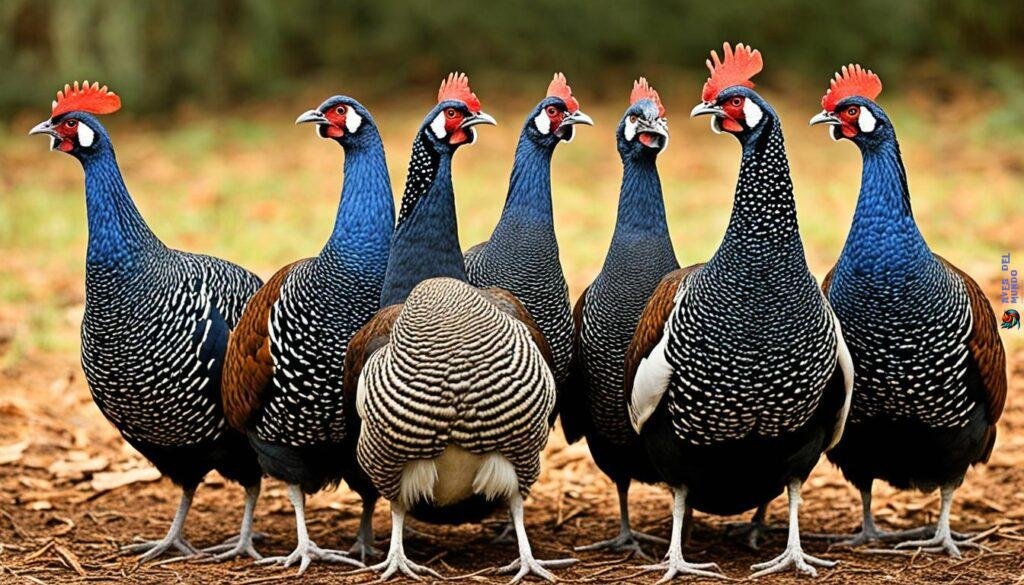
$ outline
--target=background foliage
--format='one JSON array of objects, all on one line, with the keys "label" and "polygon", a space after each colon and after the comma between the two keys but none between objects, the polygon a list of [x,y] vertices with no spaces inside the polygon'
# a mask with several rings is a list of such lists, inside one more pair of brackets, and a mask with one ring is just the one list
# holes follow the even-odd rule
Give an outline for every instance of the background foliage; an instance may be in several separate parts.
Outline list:
[{"label": "background foliage", "polygon": [[186,101],[222,106],[290,91],[296,84],[319,78],[357,84],[361,96],[376,97],[419,83],[434,85],[441,73],[455,68],[470,70],[475,80],[501,76],[513,92],[519,80],[563,68],[577,84],[600,88],[603,80],[679,72],[695,79],[703,74],[701,56],[724,39],[748,41],[763,51],[773,72],[761,82],[769,85],[810,78],[817,85],[839,64],[856,59],[883,73],[888,88],[900,90],[913,82],[942,88],[955,80],[991,87],[1005,94],[1024,93],[1020,73],[1024,59],[1024,32],[1018,2],[996,3],[980,0],[869,0],[810,2],[797,0],[712,2],[649,0],[618,1],[526,0],[487,2],[468,0],[349,0],[344,2],[245,0],[5,0],[0,3],[0,113],[34,105],[69,79],[98,78],[116,88],[140,112]]}]

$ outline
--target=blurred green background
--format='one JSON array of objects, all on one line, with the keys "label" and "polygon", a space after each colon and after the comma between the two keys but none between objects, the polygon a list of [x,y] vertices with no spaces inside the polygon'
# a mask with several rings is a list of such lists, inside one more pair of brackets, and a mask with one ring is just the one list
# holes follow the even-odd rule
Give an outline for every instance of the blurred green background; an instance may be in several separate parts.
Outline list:
[{"label": "blurred green background", "polygon": [[0,108],[32,106],[70,78],[99,78],[119,89],[137,111],[153,110],[186,101],[221,106],[291,93],[296,85],[322,78],[352,86],[363,96],[376,97],[403,90],[413,83],[434,83],[440,72],[457,68],[471,71],[479,79],[498,78],[511,86],[556,68],[570,71],[577,83],[596,89],[598,98],[614,89],[604,83],[643,72],[655,78],[677,72],[695,77],[703,74],[701,55],[724,40],[751,42],[763,51],[772,74],[762,81],[771,86],[809,78],[817,84],[840,64],[857,59],[884,73],[887,86],[899,90],[922,82],[940,87],[961,84],[1021,92],[1020,70],[1024,61],[1024,21],[1021,3],[974,0],[731,1],[727,2],[646,0],[624,1],[521,0],[498,2],[463,0],[353,0],[343,1],[195,0],[173,1],[125,0],[4,0],[0,5]]},{"label": "blurred green background", "polygon": [[896,125],[908,170],[915,215],[933,249],[972,273],[997,300],[1000,254],[1021,250],[1024,216],[1019,210],[1024,186],[1024,26],[1020,3],[938,0],[813,2],[518,1],[504,2],[366,0],[269,2],[265,1],[0,0],[0,374],[35,363],[75,366],[82,306],[86,229],[81,168],[70,156],[48,152],[45,139],[24,134],[46,116],[55,91],[71,80],[101,80],[124,98],[123,111],[102,119],[112,136],[126,182],[146,220],[169,246],[227,257],[267,277],[285,263],[317,252],[331,230],[341,181],[339,147],[292,123],[296,116],[337,92],[354,96],[371,110],[383,134],[396,197],[401,194],[412,135],[435,100],[438,83],[449,70],[464,70],[498,127],[481,129],[479,143],[458,153],[454,172],[462,241],[467,247],[487,238],[502,208],[515,143],[525,116],[542,96],[554,71],[564,71],[595,128],[581,128],[572,144],[559,146],[553,165],[555,221],[571,293],[578,294],[599,271],[612,230],[622,168],[612,138],[636,75],[647,75],[668,107],[672,141],[659,161],[670,225],[681,264],[703,261],[715,251],[729,216],[739,154],[735,139],[710,133],[706,119],[690,120],[685,115],[698,100],[708,51],[726,40],[747,42],[764,53],[765,71],[756,78],[757,89],[782,116],[807,255],[814,274],[823,276],[842,249],[857,195],[862,161],[853,145],[830,142],[824,129],[806,127],[834,70],[853,60],[878,71],[886,88],[879,100]]}]

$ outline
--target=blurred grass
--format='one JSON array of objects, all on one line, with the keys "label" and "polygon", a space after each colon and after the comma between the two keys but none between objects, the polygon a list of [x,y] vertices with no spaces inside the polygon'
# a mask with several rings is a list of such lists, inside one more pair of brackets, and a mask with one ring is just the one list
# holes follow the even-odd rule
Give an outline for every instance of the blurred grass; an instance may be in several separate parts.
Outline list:
[{"label": "blurred grass", "polygon": [[[283,102],[270,102],[207,115],[187,110],[171,117],[134,117],[128,112],[106,118],[128,186],[154,231],[170,246],[222,256],[268,276],[283,263],[317,253],[331,230],[341,182],[342,151],[334,143],[315,138],[310,128],[291,125],[296,114],[318,104],[323,96],[313,94]],[[72,158],[47,151],[45,140],[23,134],[38,119],[26,113],[0,129],[0,337],[1,367],[16,364],[25,354],[76,353],[83,292],[86,228],[81,167]],[[933,249],[973,274],[989,291],[996,291],[1000,255],[1019,246],[1024,218],[1018,211],[1024,178],[1024,130],[984,115],[973,98],[945,100],[940,104],[914,94],[898,101],[881,100],[895,122],[908,169],[915,215]],[[553,188],[557,230],[572,294],[576,295],[599,271],[613,227],[621,170],[612,135],[626,103],[592,103],[578,86],[584,108],[598,122],[596,127],[579,129],[575,142],[559,147],[553,166]],[[732,137],[712,135],[705,120],[688,120],[685,115],[695,94],[662,91],[669,109],[671,143],[659,162],[673,238],[681,264],[703,261],[715,250],[728,219],[740,152]],[[782,116],[797,195],[800,223],[810,264],[820,279],[841,251],[857,196],[861,164],[857,149],[849,142],[833,143],[821,127],[808,128],[805,121],[817,110],[814,99],[765,92]],[[458,153],[454,171],[462,241],[466,247],[487,238],[501,211],[516,138],[535,98],[510,98],[495,103],[483,87],[476,89],[501,125],[482,129],[479,143]],[[383,132],[396,197],[401,195],[412,135],[432,102],[428,94],[368,104]],[[994,123],[998,126],[998,142],[989,137]]]}]

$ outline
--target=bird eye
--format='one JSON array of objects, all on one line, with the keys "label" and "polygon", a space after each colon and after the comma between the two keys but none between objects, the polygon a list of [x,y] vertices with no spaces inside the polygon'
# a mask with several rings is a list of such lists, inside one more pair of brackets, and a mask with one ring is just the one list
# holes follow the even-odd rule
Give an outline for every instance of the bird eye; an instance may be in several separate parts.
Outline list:
[{"label": "bird eye", "polygon": [[856,117],[859,112],[859,108],[855,106],[851,106],[847,111],[847,115],[851,117]]},{"label": "bird eye", "polygon": [[446,117],[451,118],[455,118],[457,114],[457,111],[453,108],[446,108],[445,113]]},{"label": "bird eye", "polygon": [[557,115],[558,113],[558,109],[553,106],[548,106],[546,109],[548,115],[553,117]]},{"label": "bird eye", "polygon": [[730,100],[730,104],[734,107],[740,107],[742,104],[742,98],[740,97],[734,97]]},{"label": "bird eye", "polygon": [[629,118],[630,123],[636,123],[638,119],[636,115],[630,115]]},{"label": "bird eye", "polygon": [[336,113],[340,115],[345,115],[347,110],[345,106],[343,104],[342,106],[338,106],[336,109]]},{"label": "bird eye", "polygon": [[77,125],[77,121],[73,119],[70,119],[65,122],[65,125],[69,128],[73,128]]}]

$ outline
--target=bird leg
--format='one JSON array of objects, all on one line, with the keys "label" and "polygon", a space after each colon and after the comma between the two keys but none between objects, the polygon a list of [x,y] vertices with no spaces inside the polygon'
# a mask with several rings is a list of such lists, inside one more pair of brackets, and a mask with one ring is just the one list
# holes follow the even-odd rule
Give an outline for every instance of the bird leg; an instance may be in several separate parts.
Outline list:
[{"label": "bird leg", "polygon": [[896,545],[895,549],[912,548],[918,548],[924,552],[933,553],[945,552],[955,559],[961,558],[960,547],[966,548],[985,549],[982,545],[968,538],[964,539],[957,539],[958,535],[954,535],[950,529],[950,515],[953,496],[956,485],[947,485],[940,488],[941,501],[939,518],[932,538],[923,540],[911,540],[902,542]]},{"label": "bird leg", "polygon": [[258,560],[264,558],[254,549],[253,542],[255,536],[253,530],[254,511],[260,494],[260,483],[245,488],[245,502],[243,516],[239,534],[226,540],[221,544],[202,549],[202,553],[216,555],[202,562],[219,562],[245,556]]},{"label": "bird leg", "polygon": [[768,504],[766,503],[758,507],[753,516],[749,522],[739,522],[731,523],[726,525],[725,534],[728,537],[745,537],[745,543],[748,548],[754,551],[759,550],[759,538],[766,530],[765,521]]},{"label": "bird leg", "polygon": [[814,576],[818,575],[815,566],[826,567],[834,567],[837,562],[817,558],[803,552],[801,547],[798,517],[799,508],[801,501],[801,481],[797,479],[792,479],[788,487],[789,507],[789,526],[787,546],[784,552],[770,561],[753,565],[750,569],[756,572],[749,577],[756,578],[769,574],[780,572],[792,566],[797,572]]},{"label": "bird leg", "polygon": [[503,523],[491,541],[491,544],[511,544],[516,542],[514,524],[510,518]]},{"label": "bird leg", "polygon": [[628,495],[629,483],[624,485],[619,485],[617,490],[619,503],[620,517],[620,530],[616,537],[584,546],[575,547],[573,551],[585,551],[608,550],[620,552],[632,552],[642,558],[650,560],[650,557],[641,549],[640,542],[661,545],[667,545],[668,541],[662,538],[631,530],[628,503]]},{"label": "bird leg", "polygon": [[197,550],[183,538],[183,527],[195,493],[195,487],[192,488],[183,488],[179,505],[171,525],[165,537],[161,540],[145,541],[122,547],[121,552],[128,554],[144,553],[137,559],[140,564],[158,557],[173,547],[185,556],[192,556],[198,554]]},{"label": "bird leg", "polygon": [[437,572],[425,566],[419,565],[410,561],[405,554],[403,540],[403,530],[406,511],[401,505],[395,502],[391,502],[392,528],[388,554],[384,561],[378,564],[347,573],[348,576],[372,571],[381,573],[379,581],[386,581],[400,571],[403,575],[415,580],[421,580],[421,575],[428,575],[437,579],[443,579]]},{"label": "bird leg", "polygon": [[527,574],[533,574],[551,582],[555,582],[555,577],[546,567],[557,569],[568,567],[576,563],[577,559],[572,558],[553,560],[536,560],[533,555],[525,528],[523,498],[517,489],[509,499],[510,512],[515,529],[519,551],[519,558],[507,565],[498,569],[497,574],[516,573],[509,585],[519,583]]},{"label": "bird leg", "polygon": [[263,558],[256,564],[279,564],[287,568],[299,560],[300,565],[297,575],[302,575],[308,567],[312,560],[327,562],[336,562],[349,564],[359,567],[363,567],[363,563],[351,558],[343,551],[326,549],[322,549],[309,539],[305,519],[304,505],[305,495],[298,485],[292,484],[288,486],[289,498],[295,511],[297,535],[298,541],[295,550],[287,556],[279,556]]},{"label": "bird leg", "polygon": [[[837,540],[834,546],[847,547],[854,547],[875,542],[888,542],[914,538],[926,537],[935,533],[937,525],[928,525],[906,530],[892,531],[884,531],[879,529],[875,523],[871,507],[872,499],[871,486],[866,489],[860,490],[862,505],[862,522],[860,530],[852,536],[848,534],[818,534],[812,533],[802,535],[810,539]],[[970,536],[951,531],[952,536],[957,539],[966,539]]]},{"label": "bird leg", "polygon": [[378,557],[382,555],[382,551],[374,547],[373,515],[377,497],[368,498],[364,497],[362,501],[362,512],[356,541],[350,549],[348,554],[353,555],[358,554],[361,561],[365,562],[368,557]]},{"label": "bird leg", "polygon": [[673,519],[671,536],[667,558],[661,563],[643,566],[640,568],[646,571],[666,571],[659,584],[672,581],[676,576],[685,575],[699,576],[713,578],[726,578],[716,563],[689,563],[684,560],[682,550],[682,532],[686,507],[685,502],[688,488],[684,487],[673,488]]}]

